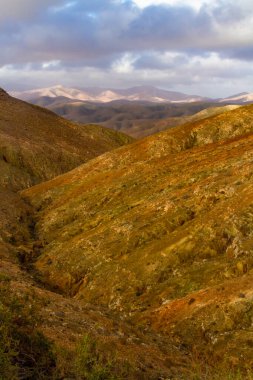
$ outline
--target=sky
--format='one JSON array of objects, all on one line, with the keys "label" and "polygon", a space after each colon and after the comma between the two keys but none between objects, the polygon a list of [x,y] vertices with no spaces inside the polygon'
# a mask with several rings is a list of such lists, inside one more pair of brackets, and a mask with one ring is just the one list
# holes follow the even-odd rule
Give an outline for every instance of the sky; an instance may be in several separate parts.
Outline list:
[{"label": "sky", "polygon": [[247,0],[97,0],[0,0],[0,86],[10,91],[21,90],[58,85],[80,88],[93,87],[126,88],[139,85],[150,85],[170,90],[213,97],[226,96],[246,91],[253,92],[253,0]]}]

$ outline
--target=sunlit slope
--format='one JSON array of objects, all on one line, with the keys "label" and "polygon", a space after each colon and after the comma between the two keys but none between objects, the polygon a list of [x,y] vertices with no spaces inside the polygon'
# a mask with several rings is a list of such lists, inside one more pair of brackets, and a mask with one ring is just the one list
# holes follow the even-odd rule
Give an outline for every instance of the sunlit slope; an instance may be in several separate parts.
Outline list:
[{"label": "sunlit slope", "polygon": [[[165,118],[149,120],[136,120],[129,126],[127,125],[122,127],[121,131],[130,135],[136,138],[142,138],[160,132],[167,130],[170,128],[187,123],[198,121],[213,116],[217,115],[237,109],[240,105],[230,105],[215,107],[210,107],[209,103],[208,108],[204,108],[208,106],[204,104],[202,106],[202,110],[198,112],[191,110],[192,115],[173,116],[173,115],[165,117]],[[198,105],[201,106],[201,103]]]},{"label": "sunlit slope", "polygon": [[[248,106],[223,115],[160,134],[102,156],[72,171],[49,182],[23,192],[40,211],[37,231],[44,245],[41,256],[37,260],[36,266],[46,280],[67,292],[82,294],[93,302],[102,302],[114,308],[131,309],[147,303],[157,305],[168,297],[186,294],[190,290],[211,284],[233,275],[238,260],[234,257],[227,259],[226,251],[230,252],[231,245],[236,243],[236,250],[250,250],[250,227],[245,226],[244,214],[249,212],[252,199],[251,161],[252,155],[253,106]],[[251,268],[251,259],[246,254],[247,268]],[[176,274],[172,276],[173,268],[177,268]],[[106,278],[107,289],[103,285]]]}]

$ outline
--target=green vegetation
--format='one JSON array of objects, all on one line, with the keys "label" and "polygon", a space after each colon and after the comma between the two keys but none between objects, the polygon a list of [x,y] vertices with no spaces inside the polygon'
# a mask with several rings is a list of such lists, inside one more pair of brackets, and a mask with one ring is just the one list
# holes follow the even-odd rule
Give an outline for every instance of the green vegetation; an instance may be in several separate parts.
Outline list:
[{"label": "green vegetation", "polygon": [[38,331],[36,327],[38,320],[38,315],[34,307],[33,300],[28,297],[18,297],[11,294],[10,285],[5,283],[4,275],[1,275],[0,282],[0,380],[12,380],[19,379],[40,380],[53,379],[56,368],[55,359],[53,352],[51,343],[47,340],[43,334]]},{"label": "green vegetation", "polygon": [[38,329],[40,321],[38,317],[38,306],[34,297],[30,296],[13,296],[10,282],[10,278],[4,274],[0,272],[0,380],[46,380],[48,379],[57,380],[70,376],[71,379],[84,380],[113,380],[130,379],[133,372],[131,367],[126,360],[119,360],[117,352],[114,346],[108,343],[99,342],[87,334],[83,338],[74,352],[60,349],[53,345]]},{"label": "green vegetation", "polygon": [[76,375],[82,379],[89,380],[116,380],[125,379],[129,378],[130,374],[130,367],[125,363],[117,361],[117,353],[115,349],[108,345],[100,343],[100,344],[89,335],[83,336],[83,338],[77,349],[77,357],[75,361],[75,367]]},{"label": "green vegetation", "polygon": [[237,368],[235,363],[228,363],[225,357],[217,362],[210,352],[204,356],[199,355],[197,348],[190,354],[190,360],[189,371],[186,376],[182,376],[182,380],[253,380],[253,371],[251,367],[246,364],[244,369]]}]

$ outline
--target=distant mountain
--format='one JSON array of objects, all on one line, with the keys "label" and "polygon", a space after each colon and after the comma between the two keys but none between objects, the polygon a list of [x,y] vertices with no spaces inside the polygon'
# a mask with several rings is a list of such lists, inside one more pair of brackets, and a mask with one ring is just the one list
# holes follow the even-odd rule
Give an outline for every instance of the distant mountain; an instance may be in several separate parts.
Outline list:
[{"label": "distant mountain", "polygon": [[12,92],[12,95],[23,100],[30,100],[42,97],[46,97],[53,98],[61,97],[69,99],[84,100],[89,101],[93,99],[89,95],[89,94],[83,91],[76,89],[70,88],[66,88],[60,85],[59,85],[51,87],[35,89],[27,91],[21,92]]},{"label": "distant mountain", "polygon": [[168,102],[171,103],[189,103],[208,100],[209,99],[196,95],[187,95],[183,93],[159,89],[151,86],[137,86],[132,88],[119,90],[107,88],[87,88],[82,90],[78,89],[64,87],[60,85],[52,87],[37,89],[21,92],[13,92],[12,95],[21,99],[31,101],[43,97],[48,97],[52,98],[63,97],[69,99],[83,101],[103,103],[120,100],[133,101],[142,101],[160,103]]},{"label": "distant mountain", "polygon": [[236,103],[240,104],[253,102],[253,93],[244,92],[224,98],[215,99],[204,97],[197,95],[189,95],[178,92],[165,90],[150,86],[138,86],[126,89],[117,89],[92,87],[80,89],[68,88],[61,85],[57,85],[51,87],[41,88],[25,91],[11,93],[13,96],[33,103],[38,104],[38,99],[47,99],[47,103],[53,102],[53,100],[69,102],[69,101],[92,102],[98,103],[121,102],[140,102],[163,103],[182,103],[205,102]]},{"label": "distant mountain", "polygon": [[237,103],[241,104],[244,103],[248,103],[253,102],[253,93],[241,92],[243,93],[236,94],[226,98],[220,99],[219,102],[225,103],[229,102],[230,103]]}]

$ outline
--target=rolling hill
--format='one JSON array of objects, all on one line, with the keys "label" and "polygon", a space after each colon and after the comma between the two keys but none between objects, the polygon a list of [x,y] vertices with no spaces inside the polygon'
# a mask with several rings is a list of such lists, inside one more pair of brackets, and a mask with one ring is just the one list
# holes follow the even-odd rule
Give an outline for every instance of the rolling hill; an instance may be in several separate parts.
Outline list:
[{"label": "rolling hill", "polygon": [[[169,111],[168,114],[170,116],[159,119],[147,120],[135,120],[122,128],[120,130],[138,139],[160,132],[179,125],[200,120],[226,112],[233,110],[241,106],[238,105],[214,106],[210,104],[202,103],[197,106],[193,107],[182,107],[172,110],[171,115]],[[198,109],[198,106],[202,110],[194,114],[194,111]],[[174,114],[180,115],[182,116],[171,116]]]},{"label": "rolling hill", "polygon": [[[123,132],[135,138],[142,138],[181,124],[210,116],[230,109],[229,104],[235,105],[246,101],[240,97],[233,97],[219,100],[214,100],[205,98],[195,97],[193,102],[186,99],[185,101],[177,101],[179,94],[175,93],[148,87],[137,87],[126,90],[118,90],[118,99],[110,98],[102,102],[93,98],[100,95],[102,90],[96,89],[88,89],[85,93],[80,90],[72,89],[68,89],[61,86],[56,86],[52,88],[33,90],[17,95],[29,101],[33,104],[48,108],[57,114],[69,120],[86,124],[94,123]],[[164,92],[163,102],[157,102],[151,95],[159,92],[161,97]],[[135,100],[127,97],[139,93]]]},{"label": "rolling hill", "polygon": [[187,122],[187,117],[193,116],[203,110],[204,114],[196,115],[201,118],[208,117],[208,112],[204,109],[216,110],[212,112],[218,112],[218,108],[226,110],[224,104],[218,103],[208,103],[204,102],[177,104],[156,104],[144,102],[113,102],[102,104],[91,103],[69,100],[65,98],[55,98],[43,97],[33,101],[36,104],[47,108],[59,115],[69,120],[84,123],[94,123],[123,132],[135,138],[141,138]]}]

